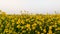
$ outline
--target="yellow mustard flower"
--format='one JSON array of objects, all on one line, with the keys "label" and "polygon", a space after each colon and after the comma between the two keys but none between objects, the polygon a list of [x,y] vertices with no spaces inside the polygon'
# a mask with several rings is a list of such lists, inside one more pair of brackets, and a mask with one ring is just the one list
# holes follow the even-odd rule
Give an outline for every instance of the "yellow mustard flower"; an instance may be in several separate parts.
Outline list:
[{"label": "yellow mustard flower", "polygon": [[43,32],[46,33],[46,29],[44,29]]},{"label": "yellow mustard flower", "polygon": [[14,31],[10,30],[9,29],[9,33],[12,33]]},{"label": "yellow mustard flower", "polygon": [[8,29],[4,29],[4,32],[8,33],[10,31]]},{"label": "yellow mustard flower", "polygon": [[21,23],[24,24],[26,23],[22,20]]},{"label": "yellow mustard flower", "polygon": [[59,27],[57,28],[56,29],[56,30],[60,30],[60,27]]},{"label": "yellow mustard flower", "polygon": [[19,20],[18,22],[17,20],[16,24],[20,24]]},{"label": "yellow mustard flower", "polygon": [[49,29],[52,29],[52,26],[49,26]]},{"label": "yellow mustard flower", "polygon": [[29,19],[26,19],[27,22]]},{"label": "yellow mustard flower", "polygon": [[15,22],[13,18],[12,21],[13,22]]},{"label": "yellow mustard flower", "polygon": [[39,30],[37,33],[38,34],[40,34]]},{"label": "yellow mustard flower", "polygon": [[24,29],[24,26],[21,26],[21,29]]},{"label": "yellow mustard flower", "polygon": [[33,26],[31,27],[38,25],[35,23],[31,25]]},{"label": "yellow mustard flower", "polygon": [[49,29],[49,33],[47,34],[53,34],[51,29],[50,31]]},{"label": "yellow mustard flower", "polygon": [[15,23],[12,23],[12,25],[13,27]]},{"label": "yellow mustard flower", "polygon": [[21,21],[19,17],[18,22],[20,22]]},{"label": "yellow mustard flower", "polygon": [[40,33],[43,34],[45,33]]},{"label": "yellow mustard flower", "polygon": [[0,28],[4,27],[3,26],[3,24],[0,24]]},{"label": "yellow mustard flower", "polygon": [[36,27],[32,27],[33,31]]},{"label": "yellow mustard flower", "polygon": [[21,20],[19,18],[16,24],[20,24]]},{"label": "yellow mustard flower", "polygon": [[20,25],[17,25],[17,28],[20,28]]},{"label": "yellow mustard flower", "polygon": [[22,30],[22,33],[27,32],[24,30]]},{"label": "yellow mustard flower", "polygon": [[29,28],[30,28],[30,24],[26,24],[26,27]]}]

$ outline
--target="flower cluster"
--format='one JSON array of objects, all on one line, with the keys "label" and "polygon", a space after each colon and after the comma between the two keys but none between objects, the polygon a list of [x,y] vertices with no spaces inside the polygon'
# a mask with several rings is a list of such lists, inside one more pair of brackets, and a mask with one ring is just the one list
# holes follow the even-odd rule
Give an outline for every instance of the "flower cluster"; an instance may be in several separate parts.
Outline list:
[{"label": "flower cluster", "polygon": [[1,14],[0,15],[0,34],[60,34],[60,14],[54,14],[50,15],[48,14],[49,15],[45,14],[47,15],[40,14],[32,15],[34,14],[30,15],[28,14],[24,15],[26,14],[16,15],[10,15],[3,13]]}]

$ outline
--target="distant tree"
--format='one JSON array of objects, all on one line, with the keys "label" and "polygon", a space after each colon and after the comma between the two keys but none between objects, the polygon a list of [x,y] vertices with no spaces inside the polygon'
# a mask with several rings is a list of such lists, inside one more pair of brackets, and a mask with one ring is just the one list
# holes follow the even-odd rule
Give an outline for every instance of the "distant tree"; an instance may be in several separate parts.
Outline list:
[{"label": "distant tree", "polygon": [[57,14],[56,10],[55,13],[56,14]]},{"label": "distant tree", "polygon": [[0,15],[2,11],[3,10],[0,10]]},{"label": "distant tree", "polygon": [[0,11],[1,13],[1,9]]}]

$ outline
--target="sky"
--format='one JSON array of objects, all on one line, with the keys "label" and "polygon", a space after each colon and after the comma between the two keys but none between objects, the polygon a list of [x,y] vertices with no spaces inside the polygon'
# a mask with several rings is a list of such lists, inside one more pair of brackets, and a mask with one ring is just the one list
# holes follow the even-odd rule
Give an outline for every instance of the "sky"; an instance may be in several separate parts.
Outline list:
[{"label": "sky", "polygon": [[60,13],[60,0],[0,0],[0,10],[1,10],[9,14],[13,14],[13,13],[17,14],[20,13],[21,10],[25,10],[30,12],[28,13],[41,13],[45,14],[46,13],[50,13],[50,14],[54,13],[55,10],[57,13]]}]

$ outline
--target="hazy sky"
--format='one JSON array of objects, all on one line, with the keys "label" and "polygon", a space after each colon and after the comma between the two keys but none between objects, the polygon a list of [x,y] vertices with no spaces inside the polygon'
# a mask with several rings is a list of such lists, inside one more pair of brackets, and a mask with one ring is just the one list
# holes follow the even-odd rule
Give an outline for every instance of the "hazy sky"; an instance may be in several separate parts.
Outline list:
[{"label": "hazy sky", "polygon": [[55,11],[59,12],[60,10],[60,0],[0,0],[0,9],[6,12],[7,13],[19,13],[21,9],[22,10],[26,10],[30,12],[31,13],[48,13],[46,12],[50,13],[54,13],[54,11]]}]

